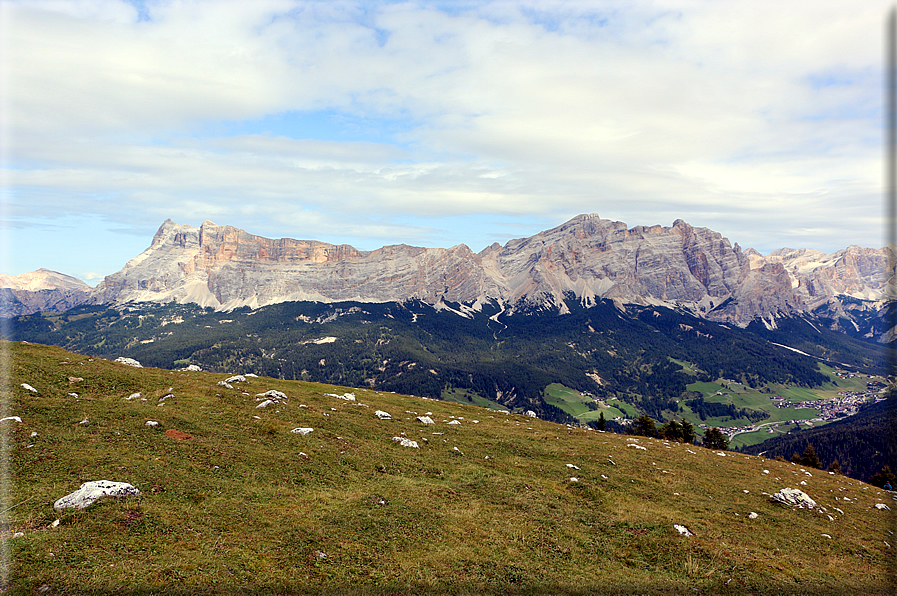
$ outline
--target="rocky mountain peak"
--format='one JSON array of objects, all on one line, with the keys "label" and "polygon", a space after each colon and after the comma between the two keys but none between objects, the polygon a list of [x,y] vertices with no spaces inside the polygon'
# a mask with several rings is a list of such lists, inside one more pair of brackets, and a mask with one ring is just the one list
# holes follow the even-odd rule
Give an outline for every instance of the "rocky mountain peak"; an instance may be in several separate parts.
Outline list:
[{"label": "rocky mountain peak", "polygon": [[764,256],[752,248],[744,251],[717,232],[676,219],[670,227],[658,225],[628,227],[625,223],[603,219],[595,213],[579,215],[556,227],[528,237],[489,246],[476,255],[464,244],[446,248],[426,248],[399,244],[368,251],[312,240],[270,239],[206,220],[197,228],[165,220],[149,248],[103,281],[91,297],[94,302],[160,301],[193,302],[223,310],[297,300],[384,302],[418,299],[433,305],[455,302],[477,305],[493,299],[510,311],[547,306],[565,312],[570,295],[587,307],[604,298],[624,303],[665,305],[715,320],[743,326],[756,318],[767,318],[824,308],[830,313],[849,314],[838,296],[848,296],[863,303],[883,299],[888,252],[853,246],[829,255],[809,249],[781,249]]}]

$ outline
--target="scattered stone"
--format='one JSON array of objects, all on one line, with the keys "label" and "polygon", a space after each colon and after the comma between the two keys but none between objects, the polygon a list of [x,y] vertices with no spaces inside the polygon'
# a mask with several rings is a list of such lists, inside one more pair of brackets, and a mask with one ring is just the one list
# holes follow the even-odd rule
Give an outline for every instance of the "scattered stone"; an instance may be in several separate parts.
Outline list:
[{"label": "scattered stone", "polygon": [[90,419],[86,418],[79,422],[80,425],[85,425],[89,424],[89,420]]},{"label": "scattered stone", "polygon": [[802,481],[798,484],[806,486],[806,482],[804,481]]},{"label": "scattered stone", "polygon": [[882,510],[890,510],[890,509],[887,504],[881,503],[877,503],[873,506],[877,509]]},{"label": "scattered stone", "polygon": [[156,427],[160,425],[160,423],[158,421],[150,420],[146,422],[145,421],[145,426],[152,427]]},{"label": "scattered stone", "polygon": [[392,418],[391,414],[381,410],[377,410],[373,413],[378,419],[383,420],[391,420]]},{"label": "scattered stone", "polygon": [[647,451],[647,448],[643,446],[632,443],[627,444],[628,447],[633,447],[637,449]]},{"label": "scattered stone", "polygon": [[191,364],[186,367],[181,369],[177,369],[181,372],[201,372],[202,368],[200,366],[193,364]]},{"label": "scattered stone", "polygon": [[20,423],[22,423],[22,419],[18,416],[11,416],[0,419],[0,423],[4,422],[5,421],[12,421]]},{"label": "scattered stone", "polygon": [[805,493],[799,489],[785,488],[771,496],[773,500],[791,506],[795,506],[799,508],[807,508],[811,509],[816,507],[816,502]]},{"label": "scattered stone", "polygon": [[435,423],[429,416],[419,416],[415,419],[423,424],[428,425],[436,424]]},{"label": "scattered stone", "polygon": [[302,435],[307,435],[312,432],[313,432],[314,428],[304,427],[300,427],[294,429],[289,432]]},{"label": "scattered stone", "polygon": [[356,398],[354,394],[348,392],[342,395],[332,394],[325,394],[325,395],[348,401],[356,401]]},{"label": "scattered stone", "polygon": [[136,360],[131,358],[123,357],[119,357],[114,361],[123,364],[134,367],[142,368],[142,364]]},{"label": "scattered stone", "polygon": [[695,535],[692,532],[688,530],[688,528],[682,525],[676,524],[674,524],[674,528],[678,531],[680,535],[683,535],[687,537],[691,537]]},{"label": "scattered stone", "polygon": [[125,399],[130,400],[141,398],[142,396],[142,392],[138,392],[130,395]]},{"label": "scattered stone", "polygon": [[526,410],[524,414],[528,417],[535,418],[537,417],[537,414],[532,410]]},{"label": "scattered stone", "polygon": [[72,385],[78,382],[80,382],[84,380],[83,378],[79,377],[70,377],[72,376],[68,377],[68,381],[69,385]]},{"label": "scattered stone", "polygon": [[403,437],[393,437],[392,441],[399,442],[402,447],[420,448],[417,442]]},{"label": "scattered stone", "polygon": [[76,393],[68,393],[67,395],[71,397],[73,397],[77,399],[80,396]]},{"label": "scattered stone", "polygon": [[569,482],[574,483],[578,483],[579,481],[579,479],[575,477],[571,477],[570,479],[569,477]]},{"label": "scattered stone", "polygon": [[38,392],[35,388],[30,385],[26,383],[22,383],[21,386],[22,387],[28,391],[32,392],[33,393],[38,393]]},{"label": "scattered stone", "polygon": [[565,465],[567,466],[565,467],[576,470],[580,470],[581,469],[577,466],[573,464],[569,464],[569,463]]},{"label": "scattered stone", "polygon": [[769,470],[765,469],[764,469],[762,473],[765,474],[769,474]]},{"label": "scattered stone", "polygon": [[750,512],[748,516],[749,519],[756,519],[758,518],[758,514],[754,512]]},{"label": "scattered stone", "polygon": [[43,584],[37,589],[37,593],[41,594],[45,594],[46,593],[50,590],[50,586],[47,584]]},{"label": "scattered stone", "polygon": [[452,420],[447,423],[449,425],[460,425],[461,423],[460,421],[456,420]]},{"label": "scattered stone", "polygon": [[37,431],[32,431],[30,435],[30,437],[37,437],[38,435]]},{"label": "scattered stone", "polygon": [[307,460],[309,459],[309,456],[303,452],[299,452],[299,454],[298,455],[304,459]]},{"label": "scattered stone", "polygon": [[266,400],[256,405],[256,409],[268,407],[267,406],[275,403],[278,403],[273,400]]},{"label": "scattered stone", "polygon": [[59,526],[62,520],[58,519],[56,520],[50,524],[49,528],[55,528]]},{"label": "scattered stone", "polygon": [[13,534],[13,539],[23,537],[25,536],[24,532],[17,532]]},{"label": "scattered stone", "polygon": [[[54,509],[58,511],[66,508],[73,507],[77,509],[83,509],[104,497],[113,497],[140,496],[140,491],[131,484],[104,480],[83,483],[77,492],[76,491],[57,500],[54,504]],[[58,524],[58,519],[54,524]]]},{"label": "scattered stone", "polygon": [[276,400],[284,400],[289,399],[287,395],[277,390],[270,390],[264,393],[256,394],[256,397],[265,397],[272,398]]},{"label": "scattered stone", "polygon": [[456,445],[454,448],[453,446],[453,451],[457,452],[461,455],[464,455]]},{"label": "scattered stone", "polygon": [[258,378],[258,375],[252,373],[248,373],[244,375],[245,377]]},{"label": "scattered stone", "polygon": [[834,510],[838,512],[840,513],[838,514],[844,515],[844,512],[840,509],[836,507],[833,507]]},{"label": "scattered stone", "polygon": [[246,382],[246,377],[242,375],[234,375],[224,380],[224,383]]},{"label": "scattered stone", "polygon": [[223,380],[219,381],[218,381],[217,385],[220,386],[224,387],[228,389],[234,389],[234,387],[230,384]]}]

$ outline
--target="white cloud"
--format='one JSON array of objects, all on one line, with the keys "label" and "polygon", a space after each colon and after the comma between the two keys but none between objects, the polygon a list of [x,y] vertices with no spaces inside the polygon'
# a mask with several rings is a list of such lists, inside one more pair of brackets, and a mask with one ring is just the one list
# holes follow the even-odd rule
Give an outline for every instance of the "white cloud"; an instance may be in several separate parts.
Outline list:
[{"label": "white cloud", "polygon": [[[145,21],[124,1],[5,3],[4,103],[10,115],[4,132],[13,157],[6,160],[12,217],[21,221],[93,213],[119,225],[145,227],[147,220],[216,220],[280,236],[299,235],[292,222],[305,220],[308,233],[335,231],[346,237],[425,242],[451,234],[436,223],[439,219],[487,213],[538,222],[591,211],[632,224],[669,223],[677,217],[721,231],[741,243],[775,247],[797,234],[810,245],[831,250],[869,238],[869,223],[880,215],[881,67],[884,3],[845,3],[537,2],[464,3],[448,14],[429,5],[271,1],[250,2],[149,2]],[[318,112],[345,117],[342,139],[299,121],[265,117]]]}]

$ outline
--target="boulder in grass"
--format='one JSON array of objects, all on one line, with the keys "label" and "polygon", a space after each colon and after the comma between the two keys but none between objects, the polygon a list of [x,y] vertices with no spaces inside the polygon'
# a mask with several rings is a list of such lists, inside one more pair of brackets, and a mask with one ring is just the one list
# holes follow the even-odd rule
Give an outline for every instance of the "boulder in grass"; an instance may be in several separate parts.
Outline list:
[{"label": "boulder in grass", "polygon": [[54,509],[58,511],[67,508],[84,509],[104,497],[115,497],[140,496],[140,490],[128,483],[100,480],[85,483],[76,491],[57,500],[54,504]]},{"label": "boulder in grass", "polygon": [[805,493],[799,489],[785,488],[771,496],[772,500],[791,506],[812,509],[816,507],[816,502]]},{"label": "boulder in grass", "polygon": [[435,424],[433,420],[428,416],[419,416],[415,419],[423,424],[428,425],[430,425]]},{"label": "boulder in grass", "polygon": [[134,359],[125,357],[119,357],[114,361],[123,364],[130,366],[138,368],[142,368],[142,364],[138,361]]},{"label": "boulder in grass", "polygon": [[383,420],[391,420],[392,418],[391,414],[387,412],[380,410],[378,410],[374,412],[374,414],[378,419]]},{"label": "boulder in grass", "polygon": [[294,429],[289,432],[302,435],[307,435],[311,433],[314,429],[312,428],[304,427],[300,427]]},{"label": "boulder in grass", "polygon": [[34,393],[38,393],[38,391],[32,386],[26,383],[22,383],[21,386],[22,387],[28,391]]},{"label": "boulder in grass", "polygon": [[687,537],[691,537],[695,535],[687,528],[683,525],[678,524],[674,524],[674,529],[676,529],[679,534]]},{"label": "boulder in grass", "polygon": [[245,382],[246,380],[245,376],[241,375],[234,375],[224,380],[224,383],[226,383]]},{"label": "boulder in grass", "polygon": [[393,437],[393,441],[400,443],[400,445],[404,447],[419,448],[418,442],[402,437]]}]

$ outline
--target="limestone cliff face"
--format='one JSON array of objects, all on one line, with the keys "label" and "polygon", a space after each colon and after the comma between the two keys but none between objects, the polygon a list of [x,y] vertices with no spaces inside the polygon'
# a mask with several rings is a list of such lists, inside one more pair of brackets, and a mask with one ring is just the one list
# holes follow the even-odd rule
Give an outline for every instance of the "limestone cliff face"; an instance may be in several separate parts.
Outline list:
[{"label": "limestone cliff face", "polygon": [[493,286],[480,265],[479,258],[463,245],[447,249],[430,249],[403,245],[387,246],[374,251],[359,251],[350,246],[289,239],[273,240],[249,234],[239,229],[206,221],[199,229],[176,224],[168,220],[157,232],[149,249],[128,263],[123,270],[107,278],[93,298],[99,302],[130,301],[162,301],[195,302],[205,306],[228,309],[244,306],[256,307],[291,300],[387,302],[417,298],[435,304],[440,298],[453,301],[473,301]]},{"label": "limestone cliff face", "polygon": [[510,310],[545,305],[566,309],[564,299],[572,294],[587,306],[605,297],[626,303],[666,305],[719,321],[743,326],[758,317],[771,318],[822,307],[844,310],[841,296],[851,296],[867,302],[882,298],[887,251],[851,247],[829,256],[817,251],[783,249],[765,257],[753,250],[743,251],[718,233],[677,220],[672,226],[628,227],[623,223],[600,219],[597,215],[581,215],[555,228],[529,237],[491,246],[476,255],[464,244],[446,249],[392,245],[370,252],[314,241],[262,238],[230,226],[220,226],[208,221],[196,228],[165,221],[149,248],[98,287],[92,298],[94,302],[165,301],[191,302],[222,309],[259,306],[293,300],[384,302],[417,298],[433,305],[445,301],[479,304],[494,299]]},{"label": "limestone cliff face", "polygon": [[601,298],[611,298],[633,303],[665,302],[705,310],[726,300],[749,274],[749,263],[737,246],[733,248],[721,235],[705,228],[695,228],[678,219],[671,228],[658,226],[627,228],[626,224],[602,219],[593,215],[583,215],[555,228],[526,239],[510,241],[501,251],[491,247],[481,254],[484,260],[492,261],[509,291],[508,300],[513,303],[518,300],[540,301],[546,299],[559,303],[565,292],[572,292],[587,304]]}]

